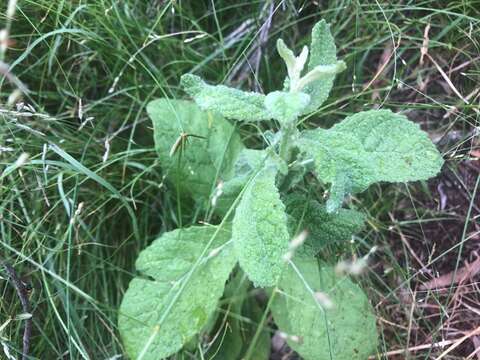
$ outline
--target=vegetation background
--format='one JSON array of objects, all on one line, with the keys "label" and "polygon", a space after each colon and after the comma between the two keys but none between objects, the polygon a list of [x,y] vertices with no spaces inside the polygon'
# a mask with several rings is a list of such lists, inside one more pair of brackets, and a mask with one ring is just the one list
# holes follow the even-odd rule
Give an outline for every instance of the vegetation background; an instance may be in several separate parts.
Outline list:
[{"label": "vegetation background", "polygon": [[[323,17],[331,24],[340,58],[347,62],[348,70],[338,76],[331,96],[320,112],[304,119],[303,126],[328,126],[347,114],[380,106],[402,112],[428,132],[447,160],[442,172],[436,179],[423,183],[374,186],[352,200],[368,217],[368,226],[347,249],[346,260],[373,252],[366,272],[358,278],[375,308],[382,339],[377,358],[400,359],[480,359],[480,139],[479,105],[480,91],[480,0],[335,1],[274,1],[216,0],[194,1],[128,0],[3,0],[0,4],[0,256],[3,265],[0,274],[0,358],[20,358],[24,325],[31,321],[30,355],[32,359],[124,359],[116,327],[117,309],[134,271],[134,259],[159,233],[202,220],[205,215],[193,208],[183,208],[179,216],[176,197],[157,162],[152,140],[152,128],[144,107],[150,100],[160,97],[186,97],[178,87],[180,74],[193,71],[214,83],[224,83],[244,89],[269,90],[281,87],[285,72],[275,49],[275,40],[281,36],[298,51],[308,41],[311,25]],[[31,318],[23,308],[10,276],[13,270],[27,287]],[[269,324],[272,335],[272,359],[295,359],[290,353]],[[252,146],[263,146],[259,129],[246,123],[240,129]],[[177,356],[181,359],[202,359],[202,338],[197,345]]]}]

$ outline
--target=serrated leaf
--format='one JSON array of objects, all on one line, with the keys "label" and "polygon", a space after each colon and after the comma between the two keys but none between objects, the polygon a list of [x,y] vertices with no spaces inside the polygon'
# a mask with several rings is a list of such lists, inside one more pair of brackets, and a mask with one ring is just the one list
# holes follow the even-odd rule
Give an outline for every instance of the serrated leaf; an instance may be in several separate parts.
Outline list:
[{"label": "serrated leaf", "polygon": [[[206,201],[216,185],[217,180],[230,178],[233,174],[233,165],[239,153],[244,147],[234,126],[217,114],[202,111],[195,103],[187,101],[164,99],[157,99],[148,104],[147,111],[153,123],[155,146],[162,166],[173,183],[177,184],[182,192],[189,194],[199,201]],[[171,156],[172,147],[177,143],[182,133],[203,137],[187,137],[186,143]]]},{"label": "serrated leaf", "polygon": [[[337,66],[336,49],[334,39],[330,31],[330,27],[324,20],[320,20],[312,29],[312,36],[310,48],[310,58],[308,64],[308,70],[311,71],[316,67],[321,65],[325,66],[328,65]],[[307,85],[302,91],[310,95],[311,101],[304,113],[312,112],[319,108],[328,97],[337,71],[330,74],[327,74],[321,78]],[[341,71],[340,67],[338,70]]]},{"label": "serrated leaf", "polygon": [[270,119],[271,117],[264,105],[265,95],[253,92],[247,92],[221,85],[210,85],[206,83],[197,75],[186,74],[181,77],[181,85],[185,90],[195,101],[201,109],[206,110],[213,111],[227,118],[231,119],[247,121],[257,121]]},{"label": "serrated leaf", "polygon": [[289,216],[289,227],[291,235],[294,235],[300,231],[304,230],[308,230],[308,235],[304,245],[308,250],[316,254],[325,246],[350,240],[352,235],[362,230],[366,216],[357,211],[348,209],[340,209],[335,213],[328,213],[325,205],[319,203],[312,199],[308,199],[304,196],[299,194],[293,194],[287,196],[285,200],[286,211]]},{"label": "serrated leaf", "polygon": [[310,101],[310,96],[301,92],[289,92],[275,91],[268,94],[265,99],[265,105],[268,110],[276,120],[283,124],[295,121],[298,117],[308,105]]},{"label": "serrated leaf", "polygon": [[341,204],[338,194],[360,192],[377,182],[403,182],[427,179],[436,175],[440,170],[443,163],[443,159],[425,132],[421,131],[418,125],[408,120],[405,116],[393,113],[388,110],[372,110],[358,113],[348,117],[343,121],[328,130],[320,129],[303,132],[299,144],[300,149],[314,158],[316,173],[320,180],[326,183],[332,183],[333,192],[336,198],[328,204],[330,212],[336,210]]},{"label": "serrated leaf", "polygon": [[[147,248],[141,252],[136,262],[136,268],[144,276],[133,278],[123,298],[119,314],[119,329],[126,351],[131,358],[138,358],[141,354],[144,359],[160,359],[175,353],[205,326],[217,307],[218,300],[222,295],[225,283],[236,261],[232,245],[226,242],[230,239],[230,231],[221,228],[212,243],[212,238],[218,229],[214,226],[204,227],[195,226],[165,233]],[[200,261],[194,271],[192,270],[197,261]],[[210,249],[204,249],[211,243]]]},{"label": "serrated leaf", "polygon": [[241,266],[256,287],[265,287],[274,285],[278,279],[284,267],[283,255],[287,252],[289,237],[284,204],[281,202],[279,194],[275,184],[276,169],[272,167],[266,167],[259,172],[247,187],[237,208],[233,219],[232,236],[236,252]]},{"label": "serrated leaf", "polygon": [[276,294],[272,306],[272,312],[274,319],[281,331],[287,333],[287,343],[306,360],[332,359],[339,360],[364,360],[376,350],[378,338],[373,310],[364,292],[348,278],[337,278],[332,267],[318,262],[315,258],[294,257],[295,269],[292,265],[284,272],[279,286],[282,291]]}]

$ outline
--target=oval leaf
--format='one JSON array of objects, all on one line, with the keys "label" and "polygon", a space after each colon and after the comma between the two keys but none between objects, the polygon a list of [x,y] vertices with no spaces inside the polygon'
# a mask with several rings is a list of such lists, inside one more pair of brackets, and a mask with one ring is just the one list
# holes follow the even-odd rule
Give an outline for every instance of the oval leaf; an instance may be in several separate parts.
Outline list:
[{"label": "oval leaf", "polygon": [[294,261],[295,267],[291,266],[285,272],[279,284],[281,292],[276,294],[272,306],[272,313],[276,322],[280,329],[287,334],[287,343],[306,360],[332,359],[339,360],[364,360],[375,351],[378,341],[375,319],[372,308],[364,292],[348,278],[337,278],[333,268],[324,264],[319,264],[315,258],[304,258],[296,257]]},{"label": "oval leaf", "polygon": [[328,205],[328,210],[333,211],[339,207],[345,194],[360,192],[377,182],[402,182],[420,180],[424,180],[434,176],[439,172],[443,164],[442,157],[425,132],[420,129],[418,125],[408,120],[405,116],[386,110],[372,110],[358,113],[348,117],[343,121],[328,130],[318,129],[303,132],[298,146],[315,160],[316,173],[320,180],[326,183],[332,183],[332,201]]},{"label": "oval leaf", "polygon": [[256,121],[270,119],[271,117],[264,105],[265,95],[253,92],[246,92],[233,88],[222,85],[210,85],[206,83],[199,77],[195,75],[188,74],[181,76],[181,85],[189,95],[193,98],[201,109],[214,111],[225,117],[231,119],[249,121]]},{"label": "oval leaf", "polygon": [[[202,201],[208,198],[215,187],[218,179],[227,180],[233,173],[233,164],[243,146],[235,127],[219,115],[202,111],[196,104],[190,101],[185,101],[165,99],[157,99],[148,104],[147,111],[153,123],[155,146],[162,166],[173,183],[177,184],[180,190],[192,196],[197,200]],[[182,133],[187,135],[184,141],[181,137]]]},{"label": "oval leaf", "polygon": [[275,285],[284,267],[283,257],[288,248],[289,237],[284,204],[281,201],[275,182],[276,171],[274,167],[268,167],[261,170],[248,185],[236,210],[233,222],[232,235],[236,252],[241,266],[255,286],[266,287]]},{"label": "oval leaf", "polygon": [[232,245],[226,243],[230,238],[230,231],[220,229],[216,237],[217,228],[196,226],[165,233],[147,248],[141,252],[136,262],[136,268],[144,276],[133,278],[120,306],[119,321],[119,329],[126,351],[131,358],[158,359],[174,354],[207,324],[210,316],[215,312],[219,298],[222,296],[225,283],[236,261]]},{"label": "oval leaf", "polygon": [[[328,65],[337,66],[336,47],[333,36],[330,31],[330,26],[324,20],[320,20],[312,29],[312,36],[310,50],[310,59],[308,65],[308,70],[311,71],[321,65],[326,66]],[[315,111],[321,106],[328,97],[334,81],[336,72],[332,72],[309,84],[302,91],[310,95],[311,101],[304,113]]]}]

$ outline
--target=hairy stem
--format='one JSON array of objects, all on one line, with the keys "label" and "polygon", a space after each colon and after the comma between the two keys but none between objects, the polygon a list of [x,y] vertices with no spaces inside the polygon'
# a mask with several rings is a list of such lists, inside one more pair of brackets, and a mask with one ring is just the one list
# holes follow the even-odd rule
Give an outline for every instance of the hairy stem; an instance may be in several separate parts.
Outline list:
[{"label": "hairy stem", "polygon": [[279,156],[288,164],[290,161],[291,152],[292,144],[292,140],[297,130],[295,126],[295,121],[292,121],[285,124],[282,128],[282,134],[280,142],[279,152]]}]

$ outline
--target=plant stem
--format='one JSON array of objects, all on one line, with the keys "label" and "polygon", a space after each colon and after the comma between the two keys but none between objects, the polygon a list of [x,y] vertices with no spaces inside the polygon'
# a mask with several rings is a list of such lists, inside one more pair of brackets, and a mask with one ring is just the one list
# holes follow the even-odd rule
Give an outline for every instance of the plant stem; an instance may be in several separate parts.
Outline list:
[{"label": "plant stem", "polygon": [[290,152],[292,144],[291,141],[296,130],[295,123],[295,121],[290,121],[292,122],[285,123],[281,130],[282,132],[282,136],[280,142],[279,152],[279,156],[288,164],[290,159]]}]

